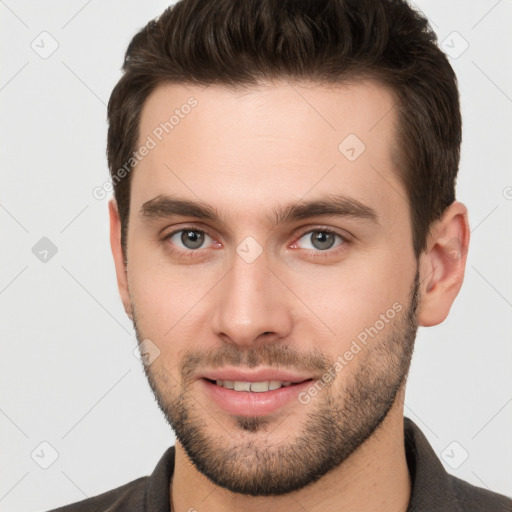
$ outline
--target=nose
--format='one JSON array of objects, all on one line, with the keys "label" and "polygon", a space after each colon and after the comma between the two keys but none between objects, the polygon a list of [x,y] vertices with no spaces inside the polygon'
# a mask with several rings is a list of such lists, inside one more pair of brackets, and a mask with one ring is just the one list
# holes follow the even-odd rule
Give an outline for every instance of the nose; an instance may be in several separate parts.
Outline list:
[{"label": "nose", "polygon": [[230,271],[216,288],[217,293],[212,320],[212,329],[215,335],[227,342],[235,344],[243,348],[248,348],[260,339],[271,339],[264,335],[272,335],[272,339],[284,338],[290,334],[293,325],[292,304],[290,294],[276,274],[269,266],[265,251],[254,261],[249,263],[236,253],[233,259],[233,264]]}]

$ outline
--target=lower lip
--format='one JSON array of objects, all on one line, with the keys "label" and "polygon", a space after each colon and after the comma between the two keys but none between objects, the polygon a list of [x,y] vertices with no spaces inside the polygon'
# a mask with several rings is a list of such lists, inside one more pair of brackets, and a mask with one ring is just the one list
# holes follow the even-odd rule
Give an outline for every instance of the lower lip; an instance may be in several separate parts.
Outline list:
[{"label": "lower lip", "polygon": [[220,386],[202,377],[199,381],[208,396],[218,405],[227,412],[232,414],[246,416],[264,416],[276,411],[287,403],[298,399],[298,394],[308,388],[312,383],[311,379],[303,382],[274,390],[263,392],[257,392],[237,391]]}]

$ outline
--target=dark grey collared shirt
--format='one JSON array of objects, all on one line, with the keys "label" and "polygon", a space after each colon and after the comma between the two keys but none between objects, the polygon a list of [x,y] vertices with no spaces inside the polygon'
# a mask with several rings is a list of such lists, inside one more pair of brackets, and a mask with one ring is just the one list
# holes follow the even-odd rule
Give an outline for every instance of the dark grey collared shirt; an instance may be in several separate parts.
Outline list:
[{"label": "dark grey collared shirt", "polygon": [[[419,427],[410,418],[404,417],[404,429],[406,456],[412,484],[412,492],[407,512],[512,512],[512,499],[508,497],[470,484],[446,472],[442,464]],[[170,481],[174,468],[174,445],[166,450],[150,476],[142,477],[117,488],[88,499],[56,509],[50,512],[170,512]]]}]

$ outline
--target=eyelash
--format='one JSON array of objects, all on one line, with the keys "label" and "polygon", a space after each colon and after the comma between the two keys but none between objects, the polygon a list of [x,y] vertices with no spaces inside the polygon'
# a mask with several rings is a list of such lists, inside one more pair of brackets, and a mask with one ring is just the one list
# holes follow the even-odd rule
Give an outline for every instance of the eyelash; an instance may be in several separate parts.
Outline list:
[{"label": "eyelash", "polygon": [[[312,233],[327,233],[338,237],[341,241],[341,243],[333,249],[317,250],[306,249],[306,251],[311,251],[311,256],[314,258],[325,258],[339,253],[347,249],[347,246],[352,242],[349,238],[329,228],[324,228],[320,226],[303,232],[295,239],[298,241],[306,235]],[[169,240],[176,234],[186,231],[191,231],[209,236],[210,238],[215,239],[208,232],[202,229],[198,229],[193,226],[186,226],[165,235],[161,239],[162,242]],[[171,247],[169,250],[174,253],[188,257],[196,257],[199,252],[207,249],[192,249],[184,250]]]}]

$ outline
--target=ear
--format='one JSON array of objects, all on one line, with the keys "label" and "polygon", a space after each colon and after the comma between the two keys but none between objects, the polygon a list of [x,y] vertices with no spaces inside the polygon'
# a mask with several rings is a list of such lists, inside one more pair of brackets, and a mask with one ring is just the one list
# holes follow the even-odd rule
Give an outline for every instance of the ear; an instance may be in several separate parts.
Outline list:
[{"label": "ear", "polygon": [[427,243],[427,247],[420,257],[420,288],[421,296],[418,312],[418,323],[422,326],[434,326],[445,320],[455,299],[458,294],[463,282],[470,236],[467,209],[462,203],[455,201],[446,210],[442,217],[434,223],[430,231]]},{"label": "ear", "polygon": [[115,199],[109,199],[109,206],[110,228],[110,242],[115,266],[119,293],[125,310],[128,316],[133,319],[132,314],[130,296],[129,297],[127,278],[127,270],[121,243],[121,222],[119,216],[117,205]]}]

